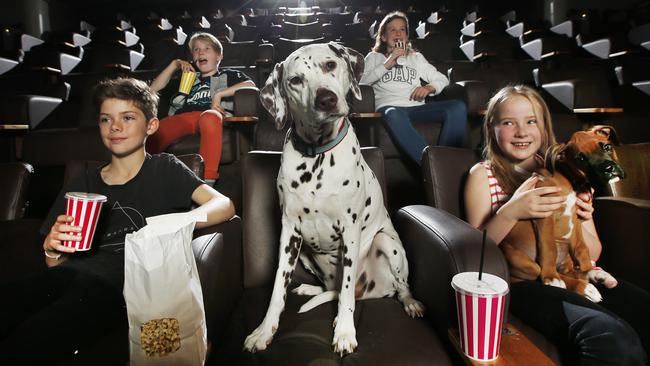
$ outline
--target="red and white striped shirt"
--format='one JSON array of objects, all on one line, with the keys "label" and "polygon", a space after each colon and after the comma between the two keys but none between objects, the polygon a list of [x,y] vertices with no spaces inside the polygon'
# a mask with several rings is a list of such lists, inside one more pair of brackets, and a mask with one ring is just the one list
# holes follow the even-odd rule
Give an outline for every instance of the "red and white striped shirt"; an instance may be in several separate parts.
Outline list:
[{"label": "red and white striped shirt", "polygon": [[485,168],[487,174],[489,187],[490,191],[491,205],[492,214],[495,214],[499,208],[503,206],[511,197],[512,195],[504,191],[499,184],[497,179],[492,170],[491,165],[489,161],[483,161],[479,163]]}]

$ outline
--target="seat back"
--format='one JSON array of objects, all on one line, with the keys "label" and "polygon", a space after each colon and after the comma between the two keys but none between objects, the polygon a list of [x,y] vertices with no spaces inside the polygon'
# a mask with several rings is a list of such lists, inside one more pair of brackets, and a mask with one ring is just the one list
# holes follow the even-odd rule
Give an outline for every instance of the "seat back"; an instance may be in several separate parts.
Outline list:
[{"label": "seat back", "polygon": [[423,156],[422,167],[424,187],[427,204],[448,212],[459,218],[465,218],[464,206],[464,186],[470,169],[474,164],[480,160],[480,155],[474,150],[440,146],[428,146]]},{"label": "seat back", "polygon": [[[281,158],[281,152],[269,152],[253,151],[244,157],[242,166],[243,186],[243,246],[244,268],[244,288],[251,288],[271,284],[273,280],[278,258],[279,239],[281,230],[281,215],[276,180],[280,166]],[[361,148],[363,157],[375,174],[382,188],[385,204],[386,198],[384,169],[382,152],[377,148]],[[315,279],[300,266],[296,266],[296,270],[293,278],[298,282],[307,283]]]},{"label": "seat back", "polygon": [[27,203],[27,190],[31,176],[34,171],[33,167],[29,164],[22,162],[15,162],[11,163],[4,163],[0,164],[0,220],[13,220],[22,218],[24,214]]}]

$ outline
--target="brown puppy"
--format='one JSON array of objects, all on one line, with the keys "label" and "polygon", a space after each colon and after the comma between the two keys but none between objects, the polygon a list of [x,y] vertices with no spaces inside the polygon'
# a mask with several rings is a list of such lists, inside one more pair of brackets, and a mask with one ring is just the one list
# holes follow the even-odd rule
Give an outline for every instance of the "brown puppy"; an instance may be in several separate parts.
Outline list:
[{"label": "brown puppy", "polygon": [[566,205],[562,208],[557,210],[549,217],[541,219],[523,220],[517,223],[503,241],[501,247],[509,264],[512,281],[541,279],[544,284],[565,288],[585,296],[595,302],[601,301],[602,297],[596,288],[588,282],[587,274],[592,268],[588,249],[582,235],[581,221],[576,214],[577,193],[591,193],[592,187],[604,184],[612,180],[623,178],[625,174],[618,164],[612,144],[618,144],[615,130],[609,126],[595,126],[588,130],[576,132],[566,144],[556,144],[548,149],[545,159],[545,167],[536,172],[541,177],[536,187],[553,186],[561,187],[561,191],[555,194],[567,196]]}]

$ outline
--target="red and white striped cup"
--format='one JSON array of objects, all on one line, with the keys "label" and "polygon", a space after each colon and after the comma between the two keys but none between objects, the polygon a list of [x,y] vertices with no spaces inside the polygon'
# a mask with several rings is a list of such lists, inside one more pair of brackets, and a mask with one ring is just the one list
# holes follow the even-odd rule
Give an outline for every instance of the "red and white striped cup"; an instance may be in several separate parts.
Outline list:
[{"label": "red and white striped cup", "polygon": [[64,241],[63,246],[75,248],[78,251],[85,251],[90,250],[96,227],[103,203],[107,200],[107,196],[93,193],[73,192],[69,192],[65,194],[66,202],[66,214],[74,217],[74,221],[70,225],[82,227],[82,231],[78,233],[69,232],[70,235],[77,235],[83,238],[79,241]]},{"label": "red and white striped cup", "polygon": [[451,284],[456,292],[456,299],[459,328],[459,337],[461,348],[466,356],[477,361],[491,361],[498,358],[502,329],[505,298],[509,290],[507,282],[499,277],[486,273],[482,273],[482,279],[478,280],[478,272],[465,272],[454,275]]}]

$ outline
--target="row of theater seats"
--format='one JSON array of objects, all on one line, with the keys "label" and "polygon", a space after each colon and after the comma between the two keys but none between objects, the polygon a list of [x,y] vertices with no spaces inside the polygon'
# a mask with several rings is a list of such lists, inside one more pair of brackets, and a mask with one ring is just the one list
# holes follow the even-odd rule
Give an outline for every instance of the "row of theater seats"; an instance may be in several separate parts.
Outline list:
[{"label": "row of theater seats", "polygon": [[[335,315],[335,306],[322,306],[298,317],[296,314],[300,299],[294,294],[289,295],[285,314],[269,351],[252,355],[241,351],[243,339],[263,317],[274,276],[280,225],[277,191],[274,184],[280,161],[280,152],[249,152],[243,159],[242,173],[243,209],[241,218],[196,234],[192,243],[203,288],[212,352],[209,364],[222,364],[226,362],[260,364],[303,365],[316,358],[325,358],[336,364],[349,365],[350,358],[341,358],[331,350],[331,322]],[[357,335],[360,345],[354,356],[355,364],[389,365],[426,363],[451,364],[456,356],[446,337],[448,328],[455,326],[453,298],[449,283],[454,274],[478,269],[481,233],[462,221],[462,186],[468,170],[480,157],[472,150],[429,146],[425,152],[422,175],[427,196],[419,205],[404,207],[394,214],[394,221],[408,256],[410,271],[410,285],[415,297],[424,303],[429,315],[421,320],[405,317],[401,305],[391,298],[359,302],[356,311],[363,315],[357,322]],[[617,147],[621,164],[632,176],[612,187],[613,197],[600,197],[595,200],[597,225],[603,239],[604,253],[599,262],[614,273],[645,288],[650,288],[646,268],[647,258],[643,246],[649,232],[646,223],[650,216],[650,189],[649,183],[650,143]],[[2,275],[6,279],[43,267],[41,245],[36,233],[40,220],[21,219],[22,204],[18,203],[8,211],[14,211],[13,220],[0,221],[0,227],[4,234]],[[123,364],[128,356],[126,329],[118,329],[88,349],[82,349],[70,360],[90,364]],[[35,185],[30,167],[24,163],[0,164],[0,186],[3,192],[12,192],[19,202],[25,202],[26,185]],[[382,185],[386,201],[402,192],[387,190],[386,160],[379,148],[363,148],[364,157]],[[514,324],[550,358],[558,362],[558,351],[537,333],[510,315],[508,321]],[[485,256],[485,271],[508,278],[507,264],[495,245],[488,245]],[[296,283],[313,283],[313,278],[299,265],[292,279]],[[201,157],[193,155],[183,159],[197,174],[201,174]],[[67,161],[66,176],[94,162]]]}]

